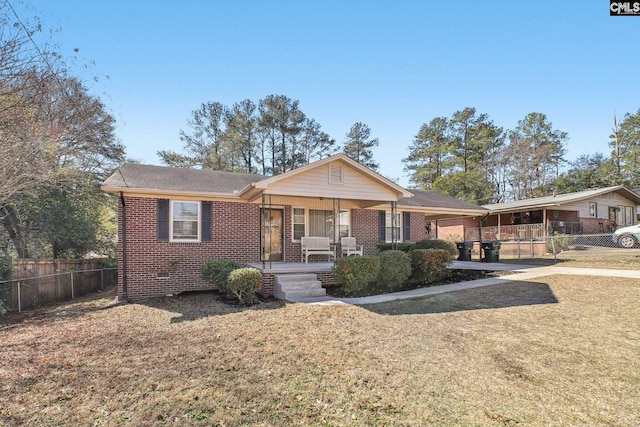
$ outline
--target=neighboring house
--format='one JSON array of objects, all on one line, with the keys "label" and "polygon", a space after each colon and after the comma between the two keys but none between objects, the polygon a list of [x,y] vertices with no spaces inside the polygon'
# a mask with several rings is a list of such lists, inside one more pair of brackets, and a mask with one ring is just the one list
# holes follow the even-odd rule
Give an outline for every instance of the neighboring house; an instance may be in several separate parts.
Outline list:
[{"label": "neighboring house", "polygon": [[[509,242],[526,241],[540,242],[537,253],[542,253],[545,249],[544,241],[548,235],[559,234],[587,234],[610,233],[616,228],[636,224],[638,204],[640,203],[640,195],[621,186],[601,188],[572,193],[535,198],[503,203],[483,205],[491,213],[482,219],[482,241],[501,240],[503,249],[508,249]],[[478,217],[438,221],[438,235],[442,238],[448,238],[480,241],[480,222]]]},{"label": "neighboring house", "polygon": [[[365,254],[376,254],[378,242],[416,241],[425,238],[426,218],[458,216],[482,215],[486,209],[433,192],[406,189],[358,163],[343,154],[338,154],[274,177],[207,170],[184,169],[126,163],[104,182],[102,190],[119,195],[118,227],[119,297],[131,300],[192,290],[216,288],[200,279],[200,268],[207,261],[217,258],[230,258],[244,264],[301,263],[301,236],[322,236],[338,244],[342,236],[355,237],[358,244],[363,245]],[[271,281],[265,276],[264,294],[273,293]],[[325,272],[320,280],[330,281],[330,273]],[[309,271],[313,271],[313,263],[309,263]]]}]

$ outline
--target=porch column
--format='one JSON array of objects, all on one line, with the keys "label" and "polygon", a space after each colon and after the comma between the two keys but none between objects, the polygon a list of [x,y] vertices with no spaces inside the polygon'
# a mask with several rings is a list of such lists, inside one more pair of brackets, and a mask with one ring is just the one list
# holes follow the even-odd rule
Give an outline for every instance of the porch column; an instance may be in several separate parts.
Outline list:
[{"label": "porch column", "polygon": [[265,237],[264,226],[266,217],[265,200],[265,195],[263,191],[261,198],[262,198],[260,229],[260,258],[262,265],[262,269],[265,269],[266,265],[264,257],[265,249]]}]

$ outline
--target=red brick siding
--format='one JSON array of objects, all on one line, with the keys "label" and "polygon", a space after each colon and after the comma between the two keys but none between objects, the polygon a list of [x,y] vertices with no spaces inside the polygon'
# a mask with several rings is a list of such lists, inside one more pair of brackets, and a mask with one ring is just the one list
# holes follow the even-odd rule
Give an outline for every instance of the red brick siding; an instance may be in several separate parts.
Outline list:
[{"label": "red brick siding", "polygon": [[[126,197],[127,229],[127,299],[134,300],[184,291],[216,288],[200,279],[200,268],[207,261],[217,258],[232,258],[243,264],[259,261],[259,206],[251,204],[220,202],[212,202],[213,222],[212,226],[213,242],[189,243],[157,242],[157,199]],[[122,286],[122,245],[119,245],[119,297],[124,298]],[[122,237],[121,206],[119,206],[118,238],[121,243]],[[157,273],[169,272],[169,278],[158,278]]]},{"label": "red brick siding", "polygon": [[437,221],[437,232],[436,232],[438,239],[453,240],[464,240],[464,219],[460,218],[451,219],[441,220]]},{"label": "red brick siding", "polygon": [[358,245],[363,245],[364,255],[373,255],[377,254],[377,246],[379,238],[378,221],[378,216],[379,214],[377,210],[353,209],[351,211],[351,226],[352,228],[351,233],[352,237],[355,237]]},{"label": "red brick siding", "polygon": [[[212,202],[212,241],[195,243],[157,242],[157,200],[149,198],[126,197],[127,227],[127,299],[135,300],[185,291],[215,289],[213,285],[204,282],[200,277],[200,268],[205,262],[217,258],[231,258],[243,264],[260,262],[260,205],[228,202]],[[378,234],[378,210],[352,209],[351,214],[352,236],[363,246],[365,255],[377,254]],[[285,206],[284,256],[285,262],[300,262],[300,244],[292,242],[292,207]],[[411,213],[411,241],[424,239],[424,214]],[[122,244],[118,247],[119,265],[119,297],[124,299],[123,280]],[[273,294],[273,278],[266,275],[262,293],[267,296]],[[325,286],[335,283],[330,273],[320,273],[319,278]],[[119,206],[118,238],[122,243],[122,207]],[[157,273],[169,273],[169,278],[158,278]]]},{"label": "red brick siding", "polygon": [[413,243],[424,239],[427,237],[425,227],[426,226],[425,215],[421,213],[415,212],[411,212],[410,215],[411,216],[410,223],[410,239]]},{"label": "red brick siding", "polygon": [[275,279],[275,275],[273,274],[263,273],[263,285],[260,291],[260,294],[266,297],[270,297],[273,296],[274,287]]}]

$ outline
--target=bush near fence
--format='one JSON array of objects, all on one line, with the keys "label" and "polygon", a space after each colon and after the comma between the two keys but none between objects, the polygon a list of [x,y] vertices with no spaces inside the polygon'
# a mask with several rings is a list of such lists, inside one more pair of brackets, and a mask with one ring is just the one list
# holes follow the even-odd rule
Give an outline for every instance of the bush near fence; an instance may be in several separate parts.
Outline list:
[{"label": "bush near fence", "polygon": [[117,269],[110,260],[100,259],[92,259],[88,260],[16,260],[13,264],[13,279],[0,284],[3,288],[6,296],[5,307],[10,310],[19,311],[37,307],[48,303],[66,301],[76,297],[117,285]]}]

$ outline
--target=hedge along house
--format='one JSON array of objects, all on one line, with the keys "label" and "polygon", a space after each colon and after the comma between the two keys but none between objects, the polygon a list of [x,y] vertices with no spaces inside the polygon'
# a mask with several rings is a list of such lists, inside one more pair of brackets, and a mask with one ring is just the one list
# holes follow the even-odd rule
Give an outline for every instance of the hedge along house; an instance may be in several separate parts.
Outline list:
[{"label": "hedge along house", "polygon": [[637,212],[640,196],[621,185],[604,188],[521,200],[503,203],[483,205],[491,214],[482,218],[482,228],[477,218],[467,218],[439,221],[438,232],[440,237],[474,241],[485,241],[498,240],[502,242],[501,253],[508,255],[519,255],[521,241],[530,243],[525,249],[533,255],[542,255],[547,251],[546,238],[555,234],[586,235],[611,233],[618,227],[637,224]]},{"label": "hedge along house", "polygon": [[[216,289],[200,279],[200,268],[205,262],[217,258],[234,259],[242,264],[260,267],[265,277],[264,295],[273,294],[273,272],[284,264],[296,264],[307,271],[318,271],[323,282],[330,282],[330,264],[314,262],[301,266],[301,238],[307,236],[325,236],[338,245],[341,237],[355,237],[358,244],[363,245],[365,254],[375,254],[378,242],[416,241],[425,238],[425,214],[448,207],[428,206],[428,198],[422,194],[419,203],[408,203],[414,194],[340,153],[274,177],[207,170],[198,170],[134,164],[124,164],[103,183],[103,191],[119,194],[118,220],[119,298],[130,300],[194,290]],[[485,211],[478,206],[465,204],[462,214]]]}]

